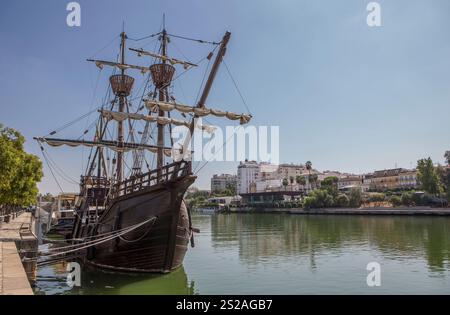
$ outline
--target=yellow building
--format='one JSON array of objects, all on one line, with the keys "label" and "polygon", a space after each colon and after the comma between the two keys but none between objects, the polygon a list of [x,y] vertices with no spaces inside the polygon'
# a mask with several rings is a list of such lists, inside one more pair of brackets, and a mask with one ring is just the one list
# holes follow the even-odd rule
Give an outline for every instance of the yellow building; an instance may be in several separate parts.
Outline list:
[{"label": "yellow building", "polygon": [[375,171],[371,180],[370,189],[376,191],[382,191],[402,189],[413,189],[418,187],[417,179],[416,174],[416,170],[409,170],[401,168],[391,169],[385,170]]}]

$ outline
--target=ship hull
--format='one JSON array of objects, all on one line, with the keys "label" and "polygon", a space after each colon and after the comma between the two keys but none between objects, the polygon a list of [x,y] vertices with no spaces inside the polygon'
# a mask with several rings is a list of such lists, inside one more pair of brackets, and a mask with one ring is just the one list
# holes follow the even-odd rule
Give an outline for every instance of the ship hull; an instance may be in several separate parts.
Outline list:
[{"label": "ship hull", "polygon": [[148,222],[121,236],[100,244],[89,249],[85,259],[86,263],[102,268],[126,272],[152,272],[167,273],[181,266],[188,246],[192,231],[189,222],[189,215],[183,200],[184,193],[195,180],[195,176],[187,176],[177,181],[168,183],[161,183],[148,188],[111,201],[110,205],[102,216],[100,217],[94,234],[103,234],[130,228],[144,222]]}]

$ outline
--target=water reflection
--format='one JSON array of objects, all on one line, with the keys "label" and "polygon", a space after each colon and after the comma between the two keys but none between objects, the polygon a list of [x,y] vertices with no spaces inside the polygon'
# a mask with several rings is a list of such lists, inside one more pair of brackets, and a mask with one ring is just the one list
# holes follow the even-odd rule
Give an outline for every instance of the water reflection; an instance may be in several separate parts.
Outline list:
[{"label": "water reflection", "polygon": [[[37,294],[247,294],[395,294],[403,293],[416,294],[430,293],[435,294],[450,293],[450,218],[438,217],[346,216],[308,216],[257,214],[231,214],[207,215],[195,214],[192,223],[202,231],[195,236],[196,247],[188,251],[183,268],[166,275],[155,275],[147,274],[135,275],[108,273],[98,270],[83,269],[81,288],[70,289],[66,283],[66,266],[61,264],[38,269]],[[377,260],[382,266],[383,273],[382,288],[369,288],[366,283],[366,264]]]},{"label": "water reflection", "polygon": [[183,266],[175,271],[168,274],[121,274],[83,268],[81,276],[81,286],[70,289],[66,283],[67,270],[66,272],[66,264],[59,264],[51,266],[41,268],[38,273],[37,287],[35,289],[35,294],[79,294],[88,295],[97,294],[116,295],[114,294],[127,295],[135,294],[144,295],[191,295],[195,293],[194,286],[194,281],[189,281]]},{"label": "water reflection", "polygon": [[230,248],[238,246],[240,260],[248,264],[255,264],[265,260],[278,263],[284,258],[307,256],[311,264],[311,268],[315,269],[315,257],[323,253],[339,255],[350,250],[376,250],[382,254],[385,259],[416,259],[425,258],[431,271],[450,270],[450,219],[438,217],[360,216],[313,216],[233,214],[211,216],[212,246],[216,248]]}]

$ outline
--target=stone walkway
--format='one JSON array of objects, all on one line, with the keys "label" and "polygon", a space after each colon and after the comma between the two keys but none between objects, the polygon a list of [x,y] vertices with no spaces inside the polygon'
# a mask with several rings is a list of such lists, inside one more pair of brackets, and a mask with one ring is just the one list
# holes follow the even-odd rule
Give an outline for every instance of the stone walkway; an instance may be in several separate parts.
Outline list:
[{"label": "stone walkway", "polygon": [[7,224],[3,222],[0,226],[0,295],[33,295],[33,292],[19,254],[16,244],[23,244],[27,245],[37,243],[35,236],[29,231],[31,220],[31,213],[22,213],[22,214]]},{"label": "stone walkway", "polygon": [[33,295],[33,292],[24,269],[15,244],[14,242],[0,242],[0,290],[0,295]]}]

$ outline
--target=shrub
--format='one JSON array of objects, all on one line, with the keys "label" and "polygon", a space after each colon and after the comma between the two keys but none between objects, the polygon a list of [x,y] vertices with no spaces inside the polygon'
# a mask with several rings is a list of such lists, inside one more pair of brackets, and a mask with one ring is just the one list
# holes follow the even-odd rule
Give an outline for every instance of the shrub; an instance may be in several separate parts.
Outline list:
[{"label": "shrub", "polygon": [[306,197],[303,204],[306,209],[313,208],[317,208],[332,207],[334,204],[334,200],[332,196],[326,190],[318,189],[319,190],[315,190],[307,197]]},{"label": "shrub", "polygon": [[315,199],[314,197],[305,197],[303,203],[303,208],[305,209],[309,209],[313,206]]},{"label": "shrub", "polygon": [[382,193],[374,193],[369,196],[369,202],[383,202],[385,199],[385,195]]},{"label": "shrub", "polygon": [[339,194],[336,199],[336,206],[341,207],[348,207],[350,201],[346,194]]},{"label": "shrub", "polygon": [[349,202],[349,206],[357,208],[361,206],[362,201],[362,197],[361,190],[358,188],[353,188],[350,193]]},{"label": "shrub", "polygon": [[394,195],[390,197],[390,201],[394,207],[397,207],[402,205],[402,201],[401,197]]},{"label": "shrub", "polygon": [[405,206],[409,206],[413,205],[413,194],[410,192],[404,192],[401,197],[401,203]]}]

